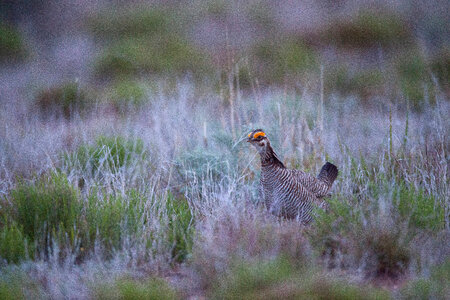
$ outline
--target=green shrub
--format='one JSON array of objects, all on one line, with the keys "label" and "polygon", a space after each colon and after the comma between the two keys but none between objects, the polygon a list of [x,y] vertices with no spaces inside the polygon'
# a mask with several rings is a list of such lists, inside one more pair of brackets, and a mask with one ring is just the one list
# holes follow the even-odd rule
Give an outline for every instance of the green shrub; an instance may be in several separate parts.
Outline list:
[{"label": "green shrub", "polygon": [[26,258],[27,254],[26,252],[28,243],[26,238],[22,232],[21,228],[16,224],[13,221],[12,224],[7,224],[0,227],[0,259],[5,259],[9,263],[17,263]]},{"label": "green shrub", "polygon": [[135,81],[129,80],[122,80],[115,83],[110,93],[110,99],[115,108],[120,112],[124,112],[133,107],[138,107],[142,105],[145,101],[146,91],[143,86],[139,83]]},{"label": "green shrub", "polygon": [[411,259],[411,255],[408,244],[402,239],[400,229],[385,228],[389,225],[384,224],[380,226],[373,225],[368,228],[364,228],[359,234],[362,238],[360,249],[358,249],[359,255],[361,258],[364,254],[367,254],[365,270],[367,275],[371,276],[396,278],[401,275],[404,274],[408,267]]},{"label": "green shrub", "polygon": [[175,261],[180,262],[184,261],[192,251],[193,238],[194,234],[194,230],[193,217],[187,200],[182,198],[178,199],[170,194],[169,193],[166,204],[167,214],[169,218],[168,231],[168,240],[172,247],[172,256]]},{"label": "green shrub", "polygon": [[434,267],[431,272],[431,276],[428,278],[422,278],[409,282],[401,291],[401,299],[448,299],[448,295],[450,294],[450,260],[446,259],[448,260],[441,265]]},{"label": "green shrub", "polygon": [[436,201],[435,196],[427,195],[421,190],[416,190],[412,187],[407,187],[403,185],[399,185],[397,189],[394,192],[393,196],[396,201],[395,205],[399,212],[402,219],[405,219],[409,221],[409,225],[411,229],[427,229],[431,231],[436,231],[445,227],[445,214],[444,209],[439,201]]},{"label": "green shrub", "polygon": [[88,29],[97,37],[105,39],[114,39],[133,36],[146,36],[146,37],[168,33],[173,27],[173,22],[175,21],[170,14],[163,10],[159,9],[151,9],[143,7],[136,7],[138,8],[124,9],[112,9],[89,18],[87,25]]},{"label": "green shrub", "polygon": [[206,14],[217,17],[221,17],[226,15],[230,8],[229,2],[222,0],[209,0],[205,5]]},{"label": "green shrub", "polygon": [[436,76],[440,84],[448,91],[450,91],[450,48],[445,48],[439,53],[434,56],[431,60],[430,64],[432,73]]},{"label": "green shrub", "polygon": [[37,105],[42,115],[45,117],[51,116],[55,113],[62,113],[62,116],[68,119],[74,116],[74,113],[84,113],[93,105],[93,100],[86,90],[82,89],[78,83],[74,82],[66,82],[66,83],[41,90],[36,96],[35,99]]},{"label": "green shrub", "polygon": [[165,299],[179,299],[175,290],[170,287],[164,280],[156,278],[149,279],[144,281],[133,280],[131,279],[123,278],[118,280],[117,280],[112,284],[100,284],[92,288],[92,293],[93,299],[124,299],[122,300],[130,299],[154,300]]},{"label": "green shrub", "polygon": [[89,244],[83,245],[86,250],[92,249],[95,242],[98,242],[107,256],[110,255],[112,250],[120,249],[122,238],[126,233],[123,223],[126,209],[124,201],[119,197],[107,196],[99,197],[94,192],[89,196],[86,211],[86,221],[89,227]]},{"label": "green shrub", "polygon": [[126,196],[114,196],[98,194],[97,190],[93,188],[87,200],[86,213],[86,220],[88,237],[82,247],[87,251],[93,250],[95,242],[102,246],[101,250],[106,257],[110,257],[114,250],[121,250],[124,239],[128,237],[132,237],[138,241],[140,238],[140,231],[143,226],[143,212],[145,202],[142,195],[134,191],[130,191]]},{"label": "green shrub", "polygon": [[355,95],[364,100],[369,98],[382,92],[385,81],[382,72],[379,70],[370,70],[355,72],[354,74],[350,74],[348,70],[343,67],[339,67],[326,73],[325,83],[328,94],[329,93],[336,91],[343,95]]},{"label": "green shrub", "polygon": [[[10,194],[8,200],[11,204],[9,215],[13,222],[16,222],[24,236],[28,241],[29,247],[36,247],[34,250],[40,255],[47,256],[52,248],[53,242],[57,242],[60,248],[70,250],[74,250],[76,239],[79,237],[76,229],[80,224],[80,213],[82,206],[78,193],[68,182],[66,177],[60,174],[55,173],[48,178],[43,178],[34,183],[21,182]],[[14,239],[18,241],[21,235],[17,228],[12,230]]]},{"label": "green shrub", "polygon": [[377,46],[390,47],[399,45],[404,46],[409,44],[413,35],[409,30],[407,25],[400,16],[386,12],[377,12],[365,11],[344,20],[339,20],[335,22],[329,27],[325,34],[327,41],[335,44],[341,47],[358,48],[363,48]]},{"label": "green shrub", "polygon": [[160,74],[191,73],[204,76],[209,70],[209,57],[188,41],[184,36],[180,16],[173,16],[164,10],[139,7],[132,9],[127,9],[112,13],[98,16],[92,19],[89,26],[92,32],[96,35],[110,41],[106,50],[99,57],[95,65],[96,73],[100,76],[110,78],[120,78],[132,76],[138,76],[144,73]]},{"label": "green shrub", "polygon": [[170,34],[152,39],[146,38],[129,38],[120,40],[107,49],[103,55],[98,58],[95,68],[97,74],[104,77],[117,77],[136,76],[144,73],[161,74],[184,73],[192,73],[195,75],[205,75],[209,70],[208,56],[204,53],[188,42],[181,36]]},{"label": "green shrub", "polygon": [[228,274],[224,278],[219,278],[213,293],[213,299],[263,299],[266,295],[266,299],[270,299],[269,293],[271,288],[281,284],[289,279],[293,280],[297,273],[288,260],[280,258],[272,261],[260,261],[253,263],[240,261],[236,261],[235,265],[231,267]]},{"label": "green shrub", "polygon": [[[433,101],[433,94],[434,92],[428,68],[426,62],[422,56],[422,55],[416,52],[412,52],[400,57],[396,65],[397,72],[401,89],[405,97],[409,99],[413,109],[419,110],[423,108],[425,103],[425,96],[428,96],[429,101]],[[428,95],[425,95],[426,91],[428,91]]]},{"label": "green shrub", "polygon": [[24,43],[22,38],[20,34],[17,30],[12,27],[0,22],[0,61],[15,59],[22,58],[25,54]]},{"label": "green shrub", "polygon": [[46,299],[45,294],[36,282],[32,281],[27,274],[15,267],[8,266],[1,269],[0,272],[0,299],[7,300],[30,299]]},{"label": "green shrub", "polygon": [[213,299],[325,299],[390,299],[389,293],[369,287],[358,286],[344,281],[335,279],[330,276],[321,275],[311,271],[304,270],[300,272],[292,268],[290,263],[282,258],[278,258],[272,261],[262,261],[253,263],[245,262],[240,262],[233,267],[228,275],[220,279],[213,292]]},{"label": "green shrub", "polygon": [[255,45],[251,51],[251,59],[257,64],[258,72],[253,72],[266,83],[281,83],[286,79],[293,77],[299,79],[295,76],[303,75],[317,66],[317,57],[313,50],[300,40],[294,37],[286,37],[277,43],[263,42]]},{"label": "green shrub", "polygon": [[389,292],[369,286],[359,286],[353,283],[347,282],[341,279],[328,278],[325,276],[316,276],[313,281],[306,289],[306,291],[300,294],[303,299],[340,299],[345,300],[362,299],[360,300],[369,299],[378,300],[391,299]]},{"label": "green shrub", "polygon": [[401,225],[403,220],[398,214],[397,209],[393,207],[388,220],[378,215],[379,205],[378,201],[383,201],[384,194],[379,193],[368,206],[363,208],[355,203],[356,199],[349,201],[339,197],[330,200],[328,213],[319,212],[316,221],[316,226],[310,229],[311,242],[321,255],[327,258],[331,267],[345,267],[359,265],[363,265],[367,277],[389,277],[396,278],[405,273],[411,260],[410,241]]},{"label": "green shrub", "polygon": [[100,136],[96,141],[96,145],[82,145],[73,153],[64,156],[64,161],[70,166],[76,166],[81,167],[82,170],[89,171],[94,174],[100,170],[104,169],[114,173],[123,168],[138,163],[146,158],[148,154],[141,139],[132,140],[121,137],[112,137]]},{"label": "green shrub", "polygon": [[248,17],[250,21],[264,30],[273,30],[274,28],[275,23],[271,8],[264,2],[258,2],[250,4],[247,10]]}]

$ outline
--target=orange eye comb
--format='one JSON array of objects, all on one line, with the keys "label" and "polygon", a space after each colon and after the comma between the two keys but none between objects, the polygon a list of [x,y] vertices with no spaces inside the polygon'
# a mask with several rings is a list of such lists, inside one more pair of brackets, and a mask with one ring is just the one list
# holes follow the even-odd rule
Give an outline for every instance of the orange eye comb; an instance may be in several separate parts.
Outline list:
[{"label": "orange eye comb", "polygon": [[258,132],[254,134],[253,138],[257,138],[261,136],[265,136],[265,133],[263,132]]}]

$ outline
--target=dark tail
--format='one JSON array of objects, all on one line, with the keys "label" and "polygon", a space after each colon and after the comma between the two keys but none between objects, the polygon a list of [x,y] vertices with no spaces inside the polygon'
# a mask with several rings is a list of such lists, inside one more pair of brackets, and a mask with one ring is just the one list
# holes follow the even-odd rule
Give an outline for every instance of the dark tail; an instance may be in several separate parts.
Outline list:
[{"label": "dark tail", "polygon": [[336,166],[328,162],[326,162],[326,163],[322,168],[318,176],[318,179],[324,182],[330,186],[331,186],[334,181],[338,175],[338,170]]}]

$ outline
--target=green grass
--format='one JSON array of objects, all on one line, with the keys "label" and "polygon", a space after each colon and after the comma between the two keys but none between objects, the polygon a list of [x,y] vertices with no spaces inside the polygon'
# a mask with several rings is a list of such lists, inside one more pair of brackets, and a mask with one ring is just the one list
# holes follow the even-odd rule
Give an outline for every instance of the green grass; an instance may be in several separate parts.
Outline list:
[{"label": "green grass", "polygon": [[19,269],[13,266],[9,266],[1,269],[0,272],[0,299],[7,300],[30,299],[47,299],[42,287],[36,282],[31,279],[26,273]]},{"label": "green grass", "polygon": [[238,262],[229,272],[225,277],[220,278],[212,294],[212,299],[325,299],[390,299],[388,292],[366,286],[360,286],[336,279],[331,276],[322,275],[310,270],[295,270],[290,263],[282,258],[278,258],[272,261],[261,261],[252,263],[246,262]]},{"label": "green grass", "polygon": [[450,91],[450,48],[445,48],[431,58],[430,66],[432,72],[437,78],[440,84],[448,91]]},{"label": "green grass", "polygon": [[151,36],[159,34],[164,34],[173,29],[173,24],[175,20],[171,17],[173,16],[166,11],[158,8],[151,9],[143,7],[139,7],[135,8],[127,9],[122,8],[118,9],[112,9],[96,15],[88,19],[87,26],[90,32],[91,32],[97,37],[103,39],[114,39],[132,36]]},{"label": "green grass", "polygon": [[380,95],[383,93],[383,89],[385,82],[384,74],[379,70],[372,70],[358,71],[351,75],[347,68],[343,67],[338,67],[327,72],[325,78],[325,84],[327,93],[331,93],[335,91],[339,92],[342,95],[347,96],[351,95],[358,96],[363,101],[367,101],[371,96]]},{"label": "green grass", "polygon": [[114,107],[117,111],[123,114],[133,109],[138,108],[144,104],[146,99],[146,90],[144,86],[139,82],[131,80],[120,80],[115,82],[107,94],[108,100]]},{"label": "green grass", "polygon": [[400,185],[394,192],[393,197],[397,200],[395,204],[395,208],[398,209],[400,216],[410,222],[408,222],[410,229],[423,229],[433,231],[437,231],[445,227],[445,209],[434,196],[426,195],[423,190],[416,190],[412,187],[407,187],[403,185]]},{"label": "green grass", "polygon": [[24,42],[22,37],[20,33],[14,28],[0,21],[0,61],[4,61],[9,60],[23,58],[26,53]]},{"label": "green grass", "polygon": [[431,276],[428,278],[420,278],[409,282],[401,291],[401,299],[447,299],[450,292],[450,260],[448,259],[441,265],[435,266],[431,271]]},{"label": "green grass", "polygon": [[408,98],[413,109],[418,110],[422,110],[425,106],[425,97],[428,97],[428,101],[433,104],[434,102],[434,91],[433,86],[431,83],[430,71],[426,62],[422,55],[416,51],[412,51],[400,57],[396,64],[396,69],[401,91],[403,92],[404,97]]},{"label": "green grass", "polygon": [[97,173],[98,171],[105,170],[114,173],[118,172],[121,169],[137,164],[148,156],[148,152],[144,147],[143,141],[140,139],[133,140],[118,136],[119,137],[113,137],[101,136],[96,139],[96,143],[93,145],[81,145],[74,153],[65,154],[64,159],[66,163],[71,167],[78,167],[93,174]]},{"label": "green grass", "polygon": [[145,196],[135,191],[129,190],[126,196],[109,195],[100,191],[96,188],[91,189],[85,201],[77,189],[69,184],[65,176],[60,174],[53,174],[47,178],[43,178],[34,183],[21,183],[12,191],[10,196],[4,202],[11,203],[1,215],[2,219],[6,220],[0,228],[0,256],[9,262],[16,263],[27,257],[34,258],[46,258],[53,253],[55,245],[59,247],[61,258],[71,253],[75,254],[78,260],[86,257],[94,251],[96,243],[101,246],[101,251],[105,258],[110,257],[114,250],[121,249],[124,239],[130,237],[134,240],[140,240],[145,220],[144,215]]},{"label": "green grass", "polygon": [[94,249],[96,242],[102,246],[101,250],[106,258],[110,258],[114,251],[122,249],[123,241],[131,236],[133,241],[139,240],[142,236],[142,229],[144,225],[144,207],[146,199],[144,195],[140,194],[135,191],[130,191],[126,196],[114,196],[103,193],[99,193],[98,189],[95,188],[90,191],[85,208],[85,223],[87,226],[84,233],[87,237],[81,246],[87,254]]},{"label": "green grass", "polygon": [[88,111],[93,106],[94,100],[91,94],[77,83],[78,82],[67,82],[47,88],[40,90],[35,97],[35,102],[43,117],[47,117],[61,114],[64,118],[69,119],[73,117],[77,113],[82,115]]},{"label": "green grass", "polygon": [[113,284],[98,284],[92,288],[92,295],[93,299],[113,299],[130,300],[135,299],[150,300],[169,299],[167,300],[175,299],[179,299],[179,297],[174,289],[169,286],[166,281],[156,278],[152,278],[147,280],[141,281],[126,278],[122,278],[113,282]]},{"label": "green grass", "polygon": [[208,55],[189,43],[183,37],[172,34],[151,39],[145,38],[131,38],[123,39],[115,43],[104,52],[98,59],[95,65],[95,72],[100,76],[108,78],[121,78],[133,76],[137,76],[144,73],[151,74],[183,74],[192,73],[195,75],[204,75],[209,72]]},{"label": "green grass", "polygon": [[108,13],[92,18],[89,27],[93,34],[106,41],[107,46],[103,53],[98,57],[95,66],[95,71],[98,76],[105,78],[126,78],[138,76],[145,74],[157,74],[161,75],[186,74],[190,73],[203,76],[210,72],[208,55],[199,49],[186,38],[183,32],[183,22],[178,15],[173,15],[164,10],[156,8],[123,9],[118,13]]},{"label": "green grass", "polygon": [[2,228],[5,235],[5,240],[15,246],[12,246],[16,253],[11,257],[12,261],[18,261],[21,254],[25,255],[25,252],[21,245],[20,240],[27,240],[31,259],[36,254],[40,257],[47,257],[51,254],[54,241],[59,244],[61,250],[72,251],[77,247],[75,243],[78,236],[77,228],[80,226],[80,213],[82,206],[78,193],[68,182],[65,176],[58,174],[53,174],[49,177],[40,179],[35,183],[20,182],[18,186],[13,190],[8,198],[10,205],[8,211],[3,213],[3,218],[7,219],[10,224],[18,224],[8,229]]},{"label": "green grass", "polygon": [[11,222],[7,221],[7,223],[0,227],[0,258],[5,260],[9,263],[18,263],[29,255],[27,252],[28,246],[27,248],[28,242],[26,238],[23,233],[22,227],[18,226],[15,222]]},{"label": "green grass", "polygon": [[[413,187],[398,183],[393,187],[379,177],[380,183],[369,182],[367,190],[364,195],[356,196],[349,199],[338,195],[328,201],[329,205],[328,213],[318,212],[315,226],[311,228],[310,237],[315,249],[322,255],[329,258],[333,266],[339,265],[343,266],[358,265],[364,256],[365,274],[370,277],[390,277],[397,278],[406,272],[413,256],[410,250],[413,238],[418,234],[438,232],[445,227],[444,210],[441,203],[431,196],[427,196],[421,189],[417,190]],[[340,261],[334,261],[339,255],[343,255]],[[365,202],[371,205],[361,205]]]},{"label": "green grass", "polygon": [[192,247],[194,234],[194,221],[192,213],[186,199],[181,198],[177,199],[170,194],[167,197],[166,208],[169,219],[168,228],[168,241],[172,246],[172,251],[171,255],[176,262],[182,262],[189,256],[192,251]]},{"label": "green grass", "polygon": [[327,41],[341,47],[350,48],[363,48],[381,46],[386,48],[396,46],[403,46],[410,44],[412,35],[406,22],[398,15],[388,12],[364,11],[349,18],[335,21],[328,29],[325,35]]},{"label": "green grass", "polygon": [[266,83],[283,83],[283,80],[293,77],[298,79],[298,75],[303,75],[308,71],[314,70],[318,64],[316,55],[313,49],[312,49],[296,37],[287,37],[281,39],[278,43],[265,41],[254,45],[250,52],[250,60],[256,64],[255,69],[258,70],[252,73],[257,74],[260,80]]}]

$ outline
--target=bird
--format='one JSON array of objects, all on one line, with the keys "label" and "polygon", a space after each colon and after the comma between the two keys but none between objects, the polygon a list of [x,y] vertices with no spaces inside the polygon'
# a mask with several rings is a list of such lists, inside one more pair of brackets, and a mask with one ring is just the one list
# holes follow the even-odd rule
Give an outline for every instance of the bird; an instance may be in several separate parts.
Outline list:
[{"label": "bird", "polygon": [[274,215],[290,219],[296,219],[302,223],[307,224],[311,222],[313,218],[313,211],[315,207],[323,207],[327,205],[323,199],[328,193],[338,175],[338,168],[330,162],[325,163],[317,177],[311,175],[300,170],[286,168],[274,151],[266,134],[262,129],[256,129],[249,133],[247,141],[256,148],[259,153],[261,161],[261,176],[260,180],[263,199],[267,210]]}]

